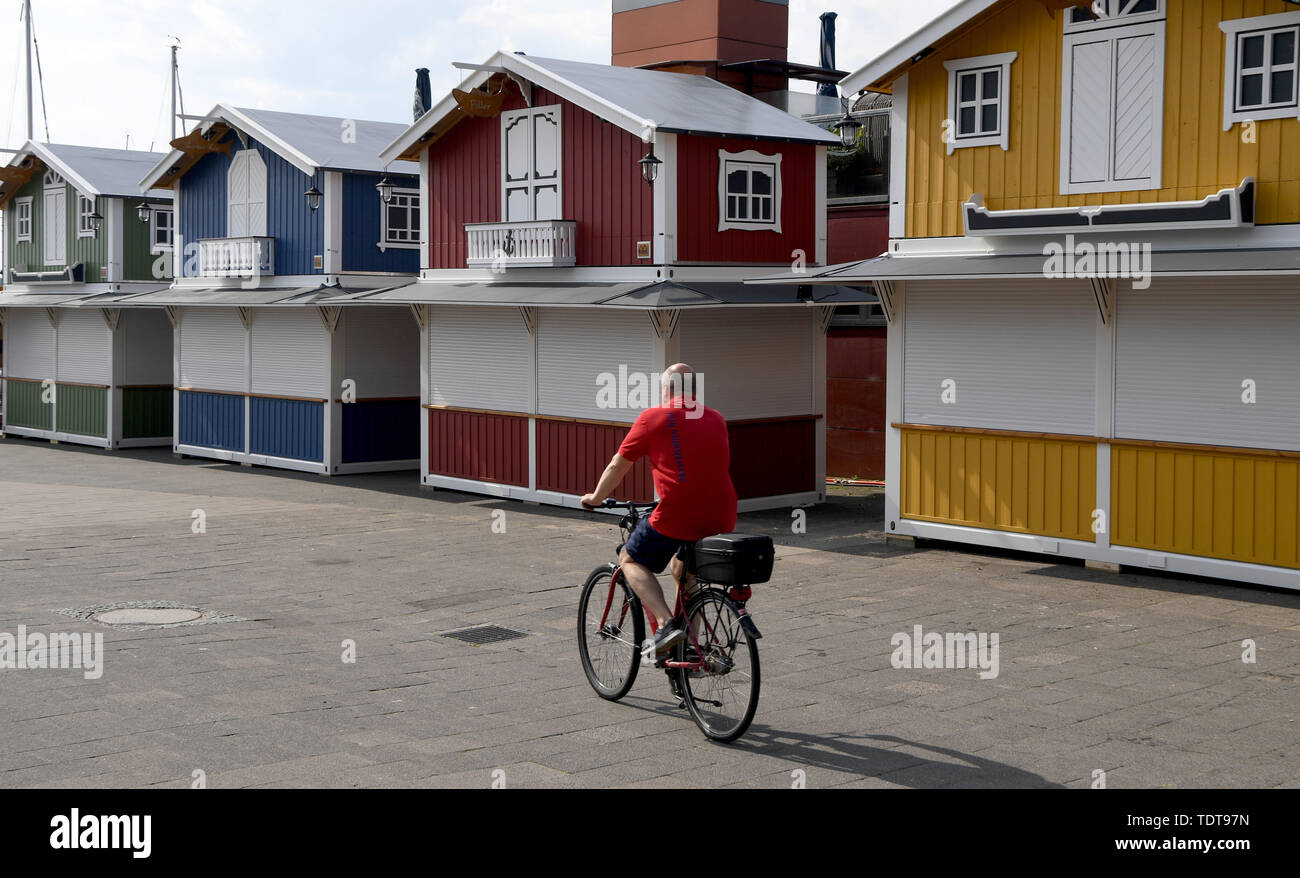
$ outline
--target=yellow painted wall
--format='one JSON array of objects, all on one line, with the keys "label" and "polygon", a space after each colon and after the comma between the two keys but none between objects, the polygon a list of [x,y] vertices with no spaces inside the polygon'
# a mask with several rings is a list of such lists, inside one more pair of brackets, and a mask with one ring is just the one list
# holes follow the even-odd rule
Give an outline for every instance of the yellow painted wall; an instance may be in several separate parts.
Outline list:
[{"label": "yellow painted wall", "polygon": [[1030,439],[992,433],[922,430],[902,429],[902,477],[900,499],[902,517],[1093,542],[1092,512],[1096,505],[1096,446],[1094,440]]},{"label": "yellow painted wall", "polygon": [[[1241,125],[1222,131],[1225,34],[1218,27],[1219,21],[1297,10],[1281,0],[1167,0],[1162,190],[1064,196],[1059,194],[1062,11],[1050,16],[1041,0],[1011,0],[970,29],[936,45],[936,51],[909,70],[906,233],[908,237],[955,236],[964,234],[960,206],[974,191],[984,193],[987,207],[996,210],[1201,199],[1250,175],[1258,179],[1256,223],[1300,223],[1300,121],[1295,118],[1258,121],[1255,144],[1242,143]],[[1011,95],[1009,150],[991,146],[956,149],[950,157],[942,140],[942,124],[947,115],[948,74],[943,61],[1010,51],[1019,53],[1010,69]]]},{"label": "yellow painted wall", "polygon": [[1125,446],[1112,447],[1112,544],[1252,563],[1300,569],[1300,459],[1211,449],[1195,450]]}]

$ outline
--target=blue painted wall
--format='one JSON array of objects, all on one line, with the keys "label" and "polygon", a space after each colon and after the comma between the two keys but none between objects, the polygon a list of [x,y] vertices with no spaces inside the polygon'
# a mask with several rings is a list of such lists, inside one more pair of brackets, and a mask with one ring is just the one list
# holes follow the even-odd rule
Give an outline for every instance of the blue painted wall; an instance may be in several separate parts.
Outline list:
[{"label": "blue painted wall", "polygon": [[250,453],[298,460],[323,462],[323,403],[253,397],[250,401]]},{"label": "blue painted wall", "polygon": [[242,452],[244,443],[244,422],[245,398],[241,395],[220,394],[203,392],[180,391],[180,444]]},{"label": "blue painted wall", "polygon": [[[420,259],[419,249],[388,249],[382,252],[378,246],[382,230],[381,211],[383,204],[375,187],[381,178],[373,175],[347,173],[343,177],[342,233],[343,239],[343,271],[405,272],[414,273],[419,271]],[[419,189],[419,177],[394,175],[389,178],[396,188]]]},{"label": "blue painted wall", "polygon": [[418,399],[406,400],[363,401],[342,405],[342,463],[354,463],[399,460],[414,460],[420,457],[420,425],[421,407]]},{"label": "blue painted wall", "polygon": [[[257,149],[267,167],[267,235],[275,239],[276,271],[278,275],[322,274],[321,270],[313,267],[313,256],[324,254],[324,210],[310,211],[303,193],[314,184],[319,191],[324,191],[323,174],[308,176],[256,140],[250,139],[248,147]],[[233,142],[231,155],[212,153],[203,157],[178,182],[181,194],[180,230],[187,245],[203,238],[227,237],[227,177],[232,155],[241,148],[236,136],[230,132],[222,142]],[[185,259],[184,276],[198,276],[197,251]]]}]

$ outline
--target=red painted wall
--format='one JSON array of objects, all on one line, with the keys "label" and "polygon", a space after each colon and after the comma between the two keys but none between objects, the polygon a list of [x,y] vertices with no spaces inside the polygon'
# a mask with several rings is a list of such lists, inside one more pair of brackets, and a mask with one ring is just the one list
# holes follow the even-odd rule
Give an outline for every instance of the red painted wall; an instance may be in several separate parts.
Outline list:
[{"label": "red painted wall", "polygon": [[[593,488],[627,433],[629,427],[579,423],[538,419],[537,424],[537,489],[582,495]],[[651,468],[647,457],[637,461],[614,494],[618,500],[652,501],[654,496]]]},{"label": "red painted wall", "polygon": [[731,475],[739,499],[797,493],[817,490],[816,477],[816,419],[762,423],[728,424],[731,455]]},{"label": "red painted wall", "polygon": [[827,344],[827,476],[881,481],[884,477],[886,330],[883,326],[863,328],[833,328],[828,331]]},{"label": "red painted wall", "polygon": [[[643,182],[638,161],[647,151],[639,138],[538,87],[534,89],[533,106],[562,105],[562,218],[577,221],[577,264],[587,266],[650,264],[650,260],[636,260],[636,244],[653,238],[653,191]],[[467,246],[464,223],[501,221],[501,119],[466,118],[429,147],[430,263],[433,268],[465,268]],[[519,109],[525,105],[516,86],[510,84],[503,110]]]},{"label": "red painted wall", "polygon": [[887,251],[889,234],[888,219],[888,205],[859,205],[829,208],[827,213],[828,263],[833,264],[869,259],[883,254]]},{"label": "red painted wall", "polygon": [[430,409],[429,451],[430,473],[440,475],[526,487],[528,483],[528,418]]},{"label": "red painted wall", "polygon": [[[796,144],[714,137],[678,136],[678,259],[685,262],[706,262],[791,263],[793,250],[802,249],[810,263],[816,254],[815,219],[816,147],[811,144]],[[782,154],[782,232],[730,230],[719,232],[718,176],[720,149],[732,152],[755,150],[766,155]]]}]

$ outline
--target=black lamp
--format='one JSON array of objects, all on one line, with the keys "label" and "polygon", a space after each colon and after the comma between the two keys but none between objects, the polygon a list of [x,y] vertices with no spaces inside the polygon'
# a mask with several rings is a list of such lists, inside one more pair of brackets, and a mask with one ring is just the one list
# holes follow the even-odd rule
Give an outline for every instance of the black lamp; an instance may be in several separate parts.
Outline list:
[{"label": "black lamp", "polygon": [[314,185],[303,194],[307,200],[309,208],[314,212],[321,206],[322,194]]},{"label": "black lamp", "polygon": [[148,203],[141,201],[136,208],[138,217],[141,223],[145,223],[149,222],[151,218],[151,209]]},{"label": "black lamp", "polygon": [[102,229],[104,218],[97,210],[88,215],[92,230],[97,233]]},{"label": "black lamp", "polygon": [[382,200],[385,204],[391,203],[394,191],[394,186],[386,175],[376,184],[376,188]]},{"label": "black lamp", "polygon": [[656,182],[662,162],[652,151],[637,162],[641,167],[643,178],[647,184],[652,185]]},{"label": "black lamp", "polygon": [[856,145],[858,134],[862,127],[862,123],[852,117],[847,107],[838,124],[838,132],[842,146],[846,149],[852,149]]}]

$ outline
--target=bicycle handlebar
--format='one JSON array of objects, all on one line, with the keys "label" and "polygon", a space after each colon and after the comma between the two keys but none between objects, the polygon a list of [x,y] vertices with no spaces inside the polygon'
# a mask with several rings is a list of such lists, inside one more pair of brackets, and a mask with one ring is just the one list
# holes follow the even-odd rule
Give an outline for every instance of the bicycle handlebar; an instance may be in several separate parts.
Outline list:
[{"label": "bicycle handlebar", "polygon": [[659,501],[655,501],[648,503],[633,501],[618,501],[612,498],[607,498],[597,507],[586,507],[590,510],[597,508],[621,508],[631,510],[651,511],[658,505]]}]

